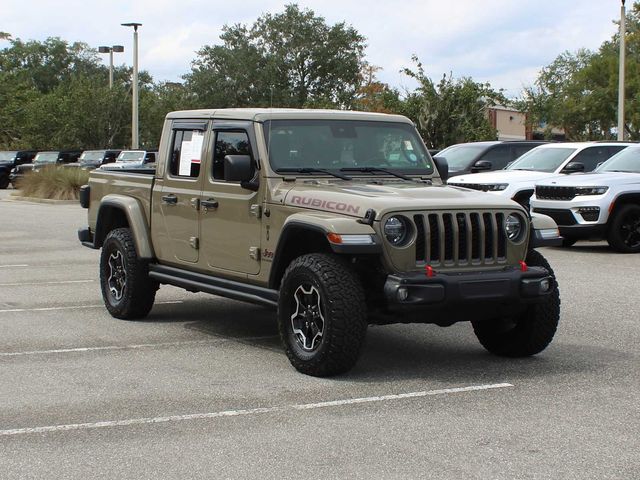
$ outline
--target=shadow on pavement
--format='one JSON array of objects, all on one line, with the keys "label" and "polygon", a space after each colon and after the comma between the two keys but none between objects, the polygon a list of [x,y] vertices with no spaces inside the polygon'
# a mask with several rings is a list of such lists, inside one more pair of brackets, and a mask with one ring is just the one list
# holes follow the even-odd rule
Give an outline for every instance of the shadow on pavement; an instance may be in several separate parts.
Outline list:
[{"label": "shadow on pavement", "polygon": [[[369,383],[402,379],[425,379],[450,383],[463,382],[486,383],[516,381],[521,378],[564,376],[580,372],[607,370],[611,364],[620,359],[620,353],[603,347],[562,343],[556,340],[548,349],[537,356],[519,359],[502,358],[491,355],[482,348],[473,334],[470,324],[461,323],[449,328],[443,328],[432,325],[394,325],[369,327],[365,345],[358,363],[352,372],[333,378],[340,381]],[[189,301],[155,313],[150,320],[163,322],[183,322],[185,328],[210,336],[223,338],[259,348],[284,353],[278,335],[275,311],[265,308],[217,298]]]}]

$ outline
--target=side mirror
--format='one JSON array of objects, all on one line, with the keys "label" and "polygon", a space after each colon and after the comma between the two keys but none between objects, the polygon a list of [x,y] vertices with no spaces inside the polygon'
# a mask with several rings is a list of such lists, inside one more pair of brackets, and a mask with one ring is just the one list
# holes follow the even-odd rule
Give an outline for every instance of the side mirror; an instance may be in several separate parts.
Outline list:
[{"label": "side mirror", "polygon": [[579,162],[575,161],[577,162],[570,162],[562,169],[562,173],[566,173],[568,174],[573,173],[584,172],[585,168],[583,163]]},{"label": "side mirror", "polygon": [[448,163],[445,157],[435,156],[433,159],[436,167],[443,183],[447,182],[449,175]]},{"label": "side mirror", "polygon": [[492,170],[493,167],[492,162],[485,160],[478,160],[472,167],[471,172],[475,173],[483,171],[488,171]]},{"label": "side mirror", "polygon": [[248,182],[253,178],[254,172],[251,156],[247,155],[228,155],[224,157],[224,180],[232,182]]}]

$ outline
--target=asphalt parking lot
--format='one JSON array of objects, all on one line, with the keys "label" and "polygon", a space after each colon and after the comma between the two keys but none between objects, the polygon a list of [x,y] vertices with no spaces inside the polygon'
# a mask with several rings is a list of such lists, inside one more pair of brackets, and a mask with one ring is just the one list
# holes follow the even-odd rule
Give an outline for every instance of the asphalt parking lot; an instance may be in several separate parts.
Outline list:
[{"label": "asphalt parking lot", "polygon": [[0,473],[1,478],[419,478],[477,479],[640,479],[640,325],[639,288],[640,256],[614,254],[604,243],[581,243],[569,250],[547,249],[543,251],[557,272],[563,302],[560,328],[553,344],[536,358],[514,360],[492,357],[481,348],[468,323],[446,328],[421,325],[370,327],[364,354],[353,372],[330,380],[306,377],[293,370],[279,345],[274,313],[267,309],[165,286],[159,292],[156,305],[146,321],[128,322],[111,318],[103,307],[97,278],[98,252],[79,246],[75,230],[86,222],[86,211],[75,205],[53,205],[8,201],[10,190],[0,192]]}]

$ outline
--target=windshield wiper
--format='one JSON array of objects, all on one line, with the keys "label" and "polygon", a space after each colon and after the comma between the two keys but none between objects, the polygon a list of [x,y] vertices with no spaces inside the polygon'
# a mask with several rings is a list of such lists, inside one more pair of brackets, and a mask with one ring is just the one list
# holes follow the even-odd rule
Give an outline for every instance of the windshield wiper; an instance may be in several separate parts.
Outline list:
[{"label": "windshield wiper", "polygon": [[613,172],[628,173],[639,173],[639,172],[627,170],[603,170],[597,173]]},{"label": "windshield wiper", "polygon": [[359,172],[368,173],[379,172],[391,175],[404,180],[413,181],[422,181],[405,175],[382,168],[374,167],[351,167],[347,168],[341,168],[340,171],[351,172]]},{"label": "windshield wiper", "polygon": [[298,168],[282,168],[276,169],[276,173],[322,173],[326,174],[345,180],[352,180],[352,178],[334,171],[317,168],[307,167],[302,167]]}]

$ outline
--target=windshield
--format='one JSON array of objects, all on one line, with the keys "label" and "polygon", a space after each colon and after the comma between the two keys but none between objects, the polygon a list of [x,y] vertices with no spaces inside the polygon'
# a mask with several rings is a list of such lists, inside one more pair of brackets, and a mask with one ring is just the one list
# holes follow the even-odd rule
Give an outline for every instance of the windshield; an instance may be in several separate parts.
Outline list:
[{"label": "windshield", "polygon": [[448,166],[452,170],[463,170],[470,166],[472,162],[476,157],[487,149],[487,144],[465,144],[461,145],[453,145],[443,150],[437,154],[437,156],[446,158]]},{"label": "windshield", "polygon": [[14,160],[16,156],[17,152],[13,151],[0,151],[0,161],[5,161],[3,162],[10,161],[14,161]]},{"label": "windshield", "polygon": [[559,168],[567,158],[575,152],[577,148],[534,148],[523,155],[506,168],[506,170],[525,170],[545,172],[553,172]]},{"label": "windshield", "polygon": [[616,171],[636,173],[640,173],[640,147],[628,147],[613,156],[594,171],[599,173]]},{"label": "windshield", "polygon": [[45,152],[41,153],[38,153],[34,159],[34,163],[40,164],[45,163],[56,163],[56,162],[58,158],[58,152]]},{"label": "windshield", "polygon": [[431,174],[433,170],[430,158],[414,128],[408,124],[391,122],[319,120],[273,120],[265,124],[265,140],[269,148],[269,158],[273,170],[284,169],[322,169],[332,171],[338,171],[343,168],[352,169],[380,168],[411,174]]},{"label": "windshield", "polygon": [[105,151],[86,151],[81,154],[79,159],[81,163],[96,163],[102,161]]},{"label": "windshield", "polygon": [[117,162],[142,162],[144,158],[145,152],[143,151],[129,151],[125,152],[121,152],[117,158]]}]

